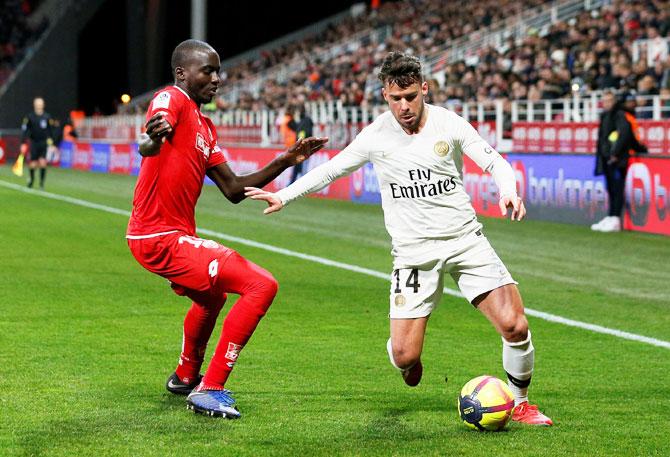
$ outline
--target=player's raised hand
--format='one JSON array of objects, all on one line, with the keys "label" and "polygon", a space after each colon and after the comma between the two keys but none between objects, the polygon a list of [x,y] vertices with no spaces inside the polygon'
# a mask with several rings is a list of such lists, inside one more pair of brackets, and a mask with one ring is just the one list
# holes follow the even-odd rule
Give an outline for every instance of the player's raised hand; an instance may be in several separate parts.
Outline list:
[{"label": "player's raised hand", "polygon": [[300,139],[286,151],[285,156],[291,166],[301,163],[308,158],[314,153],[323,148],[323,146],[327,143],[328,139],[327,137],[309,137]]},{"label": "player's raised hand", "polygon": [[284,206],[279,197],[277,197],[275,193],[265,191],[261,189],[254,187],[245,187],[245,196],[255,200],[267,201],[269,207],[264,210],[264,214],[269,214],[281,210]]},{"label": "player's raised hand", "polygon": [[521,198],[517,196],[512,197],[508,196],[502,196],[499,202],[499,206],[501,211],[502,216],[506,216],[508,208],[512,208],[511,220],[521,221],[526,214],[525,206]]},{"label": "player's raised hand", "polygon": [[164,116],[164,113],[159,112],[153,115],[147,122],[145,126],[146,128],[146,134],[150,137],[152,141],[157,142],[164,142],[166,137],[172,132],[173,128],[167,121]]}]

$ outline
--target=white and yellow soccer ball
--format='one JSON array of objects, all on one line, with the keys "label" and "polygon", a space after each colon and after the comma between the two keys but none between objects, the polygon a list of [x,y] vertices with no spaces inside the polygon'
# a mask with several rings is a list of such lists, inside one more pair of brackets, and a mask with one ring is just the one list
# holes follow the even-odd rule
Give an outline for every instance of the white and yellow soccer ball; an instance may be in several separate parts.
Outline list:
[{"label": "white and yellow soccer ball", "polygon": [[512,416],[514,407],[514,397],[506,383],[496,377],[484,375],[474,378],[464,385],[459,396],[458,403],[459,414],[465,425],[473,429],[481,431],[498,431],[504,428]]}]

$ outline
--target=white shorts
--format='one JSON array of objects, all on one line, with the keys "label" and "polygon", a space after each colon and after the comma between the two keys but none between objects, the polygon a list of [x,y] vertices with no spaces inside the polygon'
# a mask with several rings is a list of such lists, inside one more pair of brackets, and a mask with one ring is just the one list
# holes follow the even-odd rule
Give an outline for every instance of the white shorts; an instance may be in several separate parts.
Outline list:
[{"label": "white shorts", "polygon": [[407,257],[394,259],[394,269],[391,275],[390,300],[390,318],[395,319],[424,317],[430,315],[438,304],[443,294],[443,279],[445,272],[450,274],[467,300],[472,303],[475,298],[482,294],[508,284],[517,284],[480,230],[476,230],[456,239],[446,240],[437,240],[422,244],[421,249],[422,253],[412,260]]}]

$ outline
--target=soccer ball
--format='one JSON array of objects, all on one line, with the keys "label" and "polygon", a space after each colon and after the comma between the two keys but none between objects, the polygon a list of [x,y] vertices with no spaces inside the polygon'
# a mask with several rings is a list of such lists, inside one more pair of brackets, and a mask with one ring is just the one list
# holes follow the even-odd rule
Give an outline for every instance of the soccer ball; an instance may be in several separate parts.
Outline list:
[{"label": "soccer ball", "polygon": [[503,429],[511,418],[514,407],[514,396],[506,384],[499,379],[492,376],[480,376],[471,380],[464,385],[459,396],[458,405],[460,416],[467,427],[482,431],[498,431]]}]

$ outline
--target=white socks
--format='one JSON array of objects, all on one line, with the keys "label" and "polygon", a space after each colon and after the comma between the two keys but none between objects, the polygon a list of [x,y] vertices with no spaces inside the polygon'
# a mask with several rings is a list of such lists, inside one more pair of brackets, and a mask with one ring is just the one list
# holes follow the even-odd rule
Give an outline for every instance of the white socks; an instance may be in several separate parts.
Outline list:
[{"label": "white socks", "polygon": [[395,368],[401,371],[404,371],[398,367],[395,362],[393,355],[391,338],[389,338],[387,342],[387,350],[390,362]]},{"label": "white socks", "polygon": [[515,405],[523,402],[528,401],[528,387],[530,383],[534,365],[534,348],[531,339],[530,329],[527,337],[524,341],[518,342],[508,342],[503,337],[503,348],[502,353],[503,361],[503,365],[508,377],[508,385],[515,398]]}]

